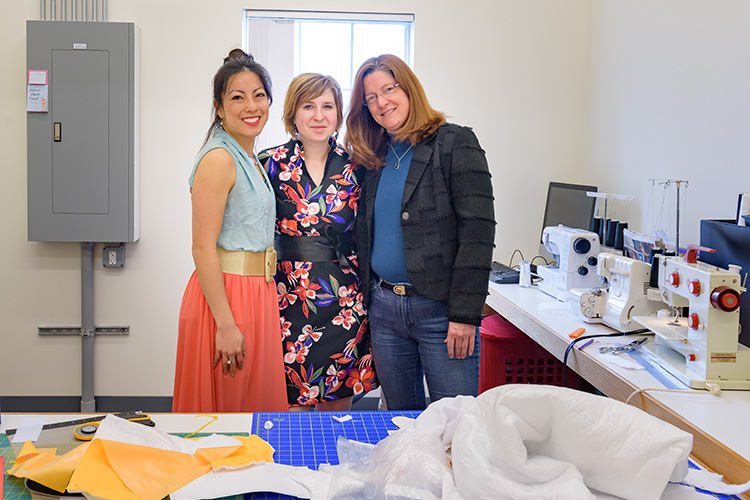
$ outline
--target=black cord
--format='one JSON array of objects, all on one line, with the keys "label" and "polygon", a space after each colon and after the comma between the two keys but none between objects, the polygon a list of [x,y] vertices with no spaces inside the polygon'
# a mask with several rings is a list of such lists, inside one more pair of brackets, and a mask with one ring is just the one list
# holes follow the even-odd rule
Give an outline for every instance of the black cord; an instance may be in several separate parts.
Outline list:
[{"label": "black cord", "polygon": [[514,257],[516,253],[520,254],[522,262],[524,259],[523,253],[518,249],[515,249],[512,254],[508,265],[510,267],[512,267],[512,262]]},{"label": "black cord", "polygon": [[601,334],[582,336],[575,339],[567,346],[564,356],[563,362],[564,366],[563,373],[563,381],[564,387],[568,387],[567,380],[567,360],[570,352],[576,343],[584,340],[605,337],[616,337],[628,335],[636,335],[652,331],[646,328],[642,328],[631,332],[618,332],[606,334]]},{"label": "black cord", "polygon": [[545,265],[549,265],[549,262],[544,256],[540,255],[536,255],[530,262],[530,264],[533,264],[536,259],[541,258],[545,263]]}]

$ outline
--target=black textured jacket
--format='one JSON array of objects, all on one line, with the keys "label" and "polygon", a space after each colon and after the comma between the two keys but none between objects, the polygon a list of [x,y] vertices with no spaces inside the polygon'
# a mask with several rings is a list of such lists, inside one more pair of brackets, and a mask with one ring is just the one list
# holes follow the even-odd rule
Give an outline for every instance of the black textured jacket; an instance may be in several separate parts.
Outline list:
[{"label": "black textured jacket", "polygon": [[[487,292],[490,267],[494,245],[495,223],[491,179],[485,155],[475,135],[470,128],[446,123],[432,136],[416,146],[406,181],[401,208],[401,222],[407,271],[419,294],[433,300],[448,301],[449,307],[448,319],[453,322],[480,325]],[[359,251],[359,265],[365,302],[369,304],[370,254],[372,243],[374,202],[382,169],[366,171],[361,191],[356,231]]]}]

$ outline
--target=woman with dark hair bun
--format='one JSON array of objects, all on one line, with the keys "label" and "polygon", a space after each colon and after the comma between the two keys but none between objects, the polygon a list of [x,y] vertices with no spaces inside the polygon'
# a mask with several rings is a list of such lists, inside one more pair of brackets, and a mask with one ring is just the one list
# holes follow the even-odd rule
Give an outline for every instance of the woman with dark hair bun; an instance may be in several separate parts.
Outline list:
[{"label": "woman with dark hair bun", "polygon": [[370,326],[373,358],[388,410],[421,410],[426,406],[423,376],[426,380],[431,401],[458,395],[476,395],[478,390],[479,352],[478,326],[481,322],[487,292],[495,229],[492,186],[485,154],[471,129],[446,122],[444,115],[431,107],[419,80],[406,63],[394,55],[386,54],[366,60],[358,70],[353,85],[347,123],[346,143],[353,161],[367,168],[362,184],[357,230],[360,270]]},{"label": "woman with dark hair bun", "polygon": [[269,73],[249,55],[236,48],[229,54],[213,79],[213,121],[189,179],[192,203],[192,253],[196,268],[187,285],[180,310],[173,411],[194,413],[219,412],[286,411],[286,403],[278,308],[273,277],[276,259],[273,247],[273,230],[275,219],[275,202],[268,178],[254,153],[255,138],[260,134],[267,120],[272,97]]},{"label": "woman with dark hair bun", "polygon": [[279,260],[276,274],[281,317],[288,403],[293,410],[349,411],[354,395],[361,395],[376,387],[367,331],[367,320],[356,270],[356,256],[352,235],[358,200],[360,168],[356,168],[345,151],[336,141],[337,132],[343,121],[343,105],[340,87],[332,77],[314,73],[305,73],[293,78],[286,95],[283,114],[284,127],[292,137],[286,144],[261,152],[260,156],[269,175],[277,199],[277,229],[276,244]]}]

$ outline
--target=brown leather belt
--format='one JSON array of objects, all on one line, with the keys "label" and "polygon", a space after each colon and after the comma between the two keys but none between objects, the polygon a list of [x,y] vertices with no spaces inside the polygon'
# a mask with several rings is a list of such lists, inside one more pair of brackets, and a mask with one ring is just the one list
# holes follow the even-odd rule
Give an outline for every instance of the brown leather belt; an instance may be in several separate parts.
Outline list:
[{"label": "brown leather belt", "polygon": [[276,252],[273,247],[268,247],[264,252],[238,251],[230,251],[218,246],[217,251],[223,273],[234,274],[244,276],[264,276],[267,282],[273,281],[276,269]]},{"label": "brown leather belt", "polygon": [[386,281],[381,279],[380,284],[381,287],[391,291],[396,294],[402,296],[411,295],[416,293],[416,289],[413,285],[409,284],[392,284]]}]

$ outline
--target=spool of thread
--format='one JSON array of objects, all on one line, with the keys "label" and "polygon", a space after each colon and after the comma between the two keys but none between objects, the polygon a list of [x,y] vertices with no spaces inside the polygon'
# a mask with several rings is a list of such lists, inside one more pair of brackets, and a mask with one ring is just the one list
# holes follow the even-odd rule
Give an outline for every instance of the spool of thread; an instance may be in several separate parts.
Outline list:
[{"label": "spool of thread", "polygon": [[616,226],[618,221],[610,219],[608,219],[607,222],[605,243],[605,246],[612,247],[614,246],[615,239],[616,233]]},{"label": "spool of thread", "polygon": [[607,227],[610,222],[610,219],[602,219],[600,225],[598,232],[599,240],[602,245],[605,245],[605,238],[607,230]]},{"label": "spool of thread", "polygon": [[616,225],[616,231],[614,243],[614,248],[622,251],[624,244],[624,231],[628,226],[628,222],[618,221]]},{"label": "spool of thread", "polygon": [[598,234],[602,223],[602,218],[600,217],[593,217],[591,221],[589,231]]}]

